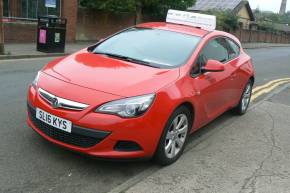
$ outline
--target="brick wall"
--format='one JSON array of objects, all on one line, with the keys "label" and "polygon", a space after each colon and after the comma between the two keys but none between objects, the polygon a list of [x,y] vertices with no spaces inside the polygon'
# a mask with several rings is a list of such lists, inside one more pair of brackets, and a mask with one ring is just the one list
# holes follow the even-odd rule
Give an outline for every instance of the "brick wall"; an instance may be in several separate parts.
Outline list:
[{"label": "brick wall", "polygon": [[78,11],[77,30],[77,40],[98,40],[102,38],[106,37],[118,31],[133,25],[135,24],[135,18],[134,14],[126,13],[121,13],[117,14],[99,11],[87,9],[79,9]]},{"label": "brick wall", "polygon": [[[108,36],[116,32],[126,28],[135,24],[135,15],[128,13],[119,13],[117,14],[87,9],[78,9],[77,27],[77,31],[76,40],[98,40]],[[230,33],[234,34],[237,37],[243,42],[254,42],[277,43],[290,43],[290,35],[282,32],[278,33],[274,33],[262,31],[241,29]],[[143,19],[143,22],[152,21],[158,21],[158,19],[155,19],[149,16],[145,16]]]},{"label": "brick wall", "polygon": [[37,25],[36,23],[32,23],[14,22],[7,22],[5,23],[4,24],[4,39],[5,43],[23,43],[34,42],[36,41]]},{"label": "brick wall", "polygon": [[66,40],[71,42],[76,40],[76,33],[78,10],[78,0],[62,0],[62,12],[61,17],[67,18],[68,21],[67,26]]}]

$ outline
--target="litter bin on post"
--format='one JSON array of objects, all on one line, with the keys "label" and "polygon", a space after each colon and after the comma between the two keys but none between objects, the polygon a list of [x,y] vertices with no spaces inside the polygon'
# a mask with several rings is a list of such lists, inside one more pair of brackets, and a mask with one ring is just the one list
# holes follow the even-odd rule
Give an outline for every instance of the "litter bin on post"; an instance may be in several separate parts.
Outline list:
[{"label": "litter bin on post", "polygon": [[67,21],[65,18],[61,18],[54,16],[45,16],[43,17],[39,17],[38,20],[37,47],[37,51],[48,53],[64,53],[65,51],[66,28]]}]

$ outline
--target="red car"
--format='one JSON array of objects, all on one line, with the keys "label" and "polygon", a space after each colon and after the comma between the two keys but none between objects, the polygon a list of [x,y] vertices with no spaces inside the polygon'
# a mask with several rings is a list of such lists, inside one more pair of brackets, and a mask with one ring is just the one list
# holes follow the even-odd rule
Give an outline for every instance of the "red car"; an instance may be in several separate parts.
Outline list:
[{"label": "red car", "polygon": [[251,59],[244,51],[238,39],[232,35],[221,31],[212,31],[190,26],[164,22],[162,23],[146,23],[135,26],[113,35],[88,48],[66,57],[50,62],[38,74],[28,91],[28,125],[47,140],[75,151],[103,158],[127,159],[146,158],[154,158],[161,164],[166,165],[175,162],[183,152],[188,135],[205,125],[230,109],[234,109],[240,116],[246,112],[250,102],[252,88],[254,83],[254,72]]}]

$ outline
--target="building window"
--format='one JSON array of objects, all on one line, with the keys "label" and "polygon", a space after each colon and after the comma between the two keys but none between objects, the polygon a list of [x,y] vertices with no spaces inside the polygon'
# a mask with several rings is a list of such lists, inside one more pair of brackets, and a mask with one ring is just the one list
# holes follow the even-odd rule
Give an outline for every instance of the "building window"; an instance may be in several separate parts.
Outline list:
[{"label": "building window", "polygon": [[45,7],[45,4],[46,0],[3,0],[3,13],[4,17],[13,18],[19,18],[36,19],[40,16],[55,15],[60,17],[61,11],[60,12],[61,7],[61,0],[55,0],[56,2],[56,8],[51,8]]}]

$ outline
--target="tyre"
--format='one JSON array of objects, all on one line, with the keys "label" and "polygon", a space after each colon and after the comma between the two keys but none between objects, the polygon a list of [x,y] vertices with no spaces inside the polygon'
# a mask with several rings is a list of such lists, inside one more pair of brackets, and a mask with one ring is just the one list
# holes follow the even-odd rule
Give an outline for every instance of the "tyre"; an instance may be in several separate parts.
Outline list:
[{"label": "tyre", "polygon": [[165,127],[158,145],[155,155],[155,161],[159,164],[165,166],[165,165],[169,165],[175,162],[182,154],[183,153],[189,132],[192,126],[192,116],[190,111],[187,107],[183,106],[181,106],[173,112],[173,113],[170,117]]},{"label": "tyre", "polygon": [[253,82],[251,79],[246,85],[243,91],[243,93],[239,102],[238,106],[237,106],[233,109],[235,113],[239,115],[243,115],[247,112],[249,105],[251,101],[252,92],[253,86]]}]

